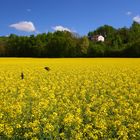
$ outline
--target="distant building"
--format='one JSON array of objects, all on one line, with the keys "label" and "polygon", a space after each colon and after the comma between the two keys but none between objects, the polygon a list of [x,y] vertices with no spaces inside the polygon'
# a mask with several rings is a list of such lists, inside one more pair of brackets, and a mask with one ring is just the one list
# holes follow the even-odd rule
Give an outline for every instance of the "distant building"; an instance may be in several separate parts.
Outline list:
[{"label": "distant building", "polygon": [[94,36],[89,38],[93,41],[104,42],[105,40],[105,38],[101,35],[94,35]]}]

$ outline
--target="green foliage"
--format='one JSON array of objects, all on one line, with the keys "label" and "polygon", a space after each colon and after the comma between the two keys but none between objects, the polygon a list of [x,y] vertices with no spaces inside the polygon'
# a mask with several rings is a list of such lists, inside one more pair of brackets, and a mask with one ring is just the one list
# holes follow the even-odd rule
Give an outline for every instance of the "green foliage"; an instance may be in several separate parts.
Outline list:
[{"label": "green foliage", "polygon": [[87,56],[89,45],[89,40],[85,35],[83,38],[82,36],[79,40],[79,42],[77,46],[77,54],[80,58],[81,57]]},{"label": "green foliage", "polygon": [[[130,28],[122,27],[124,28],[115,29],[114,27],[107,25],[102,26],[93,31],[90,31],[87,36],[80,37],[80,36],[74,33],[71,33],[67,31],[59,31],[52,33],[44,33],[36,35],[26,36],[18,36],[14,34],[12,34],[8,37],[0,37],[0,56],[5,57],[3,56],[10,57],[140,57],[140,45],[139,47],[140,42],[139,37],[140,39],[140,24],[136,22],[133,22]],[[105,41],[101,43],[102,42],[93,41],[92,38],[96,35],[101,35],[105,37]]]},{"label": "green foliage", "polygon": [[116,29],[111,26],[107,25],[103,25],[105,26],[102,26],[96,29],[95,31],[91,32],[88,33],[88,36],[95,35],[99,35],[100,34],[104,36],[109,36],[113,34],[116,30]]},{"label": "green foliage", "polygon": [[127,46],[124,50],[124,55],[127,57],[140,57],[140,38],[138,41],[131,44]]},{"label": "green foliage", "polygon": [[7,38],[3,37],[0,37],[0,56],[6,56],[6,48]]},{"label": "green foliage", "polygon": [[47,51],[48,57],[73,57],[75,53],[76,47],[76,43],[75,39],[72,35],[71,33],[64,31],[66,32],[62,32],[58,31],[53,34],[52,35],[47,44]]},{"label": "green foliage", "polygon": [[88,48],[88,53],[89,57],[104,57],[105,55],[106,50],[107,48],[104,43],[98,42],[99,43],[94,43],[94,44],[91,42],[90,41],[89,50]]}]

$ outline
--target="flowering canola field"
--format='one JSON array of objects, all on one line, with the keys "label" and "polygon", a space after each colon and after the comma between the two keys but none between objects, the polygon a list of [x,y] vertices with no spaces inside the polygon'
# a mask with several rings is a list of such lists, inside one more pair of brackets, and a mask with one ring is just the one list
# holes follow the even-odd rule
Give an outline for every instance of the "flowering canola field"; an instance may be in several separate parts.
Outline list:
[{"label": "flowering canola field", "polygon": [[[90,59],[39,59],[19,58],[21,59],[13,58],[1,58],[0,61],[0,139],[5,140],[9,139],[14,140],[30,139],[35,140],[58,140],[62,139],[71,140],[127,140],[140,140],[140,59],[114,59],[110,58],[102,59],[98,58]],[[46,66],[50,68],[50,72],[44,69]],[[24,79],[21,78],[21,73],[24,73]]]}]

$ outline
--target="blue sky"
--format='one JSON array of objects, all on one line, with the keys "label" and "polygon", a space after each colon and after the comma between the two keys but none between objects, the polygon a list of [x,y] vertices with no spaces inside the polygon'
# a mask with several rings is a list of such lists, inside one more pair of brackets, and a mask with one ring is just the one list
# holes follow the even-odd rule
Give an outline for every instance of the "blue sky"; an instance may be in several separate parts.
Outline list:
[{"label": "blue sky", "polygon": [[66,30],[79,33],[81,35],[86,35],[90,31],[94,30],[98,27],[102,25],[107,24],[117,28],[127,26],[125,27],[130,27],[133,21],[134,20],[140,23],[140,0],[0,0],[0,36],[7,35],[13,33],[19,35],[27,35],[41,33],[50,31],[51,32],[58,30]]}]

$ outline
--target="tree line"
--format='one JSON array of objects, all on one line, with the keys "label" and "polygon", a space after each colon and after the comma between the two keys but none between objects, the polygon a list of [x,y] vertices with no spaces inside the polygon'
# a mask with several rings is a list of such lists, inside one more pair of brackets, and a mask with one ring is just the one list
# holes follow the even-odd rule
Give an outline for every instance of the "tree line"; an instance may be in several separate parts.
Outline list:
[{"label": "tree line", "polygon": [[[130,28],[125,27],[117,29],[111,26],[107,25],[102,26],[93,31],[90,31],[86,36],[82,36],[82,37],[76,34],[66,31],[59,31],[39,34],[35,36],[36,35],[24,36],[18,36],[14,34],[9,35],[8,37],[2,36],[0,38],[0,56],[3,57],[55,57],[59,58],[66,57],[140,57],[140,24],[136,22],[133,22]],[[105,37],[105,41],[103,42],[94,41],[90,39],[91,37],[96,35],[101,35]]]}]

